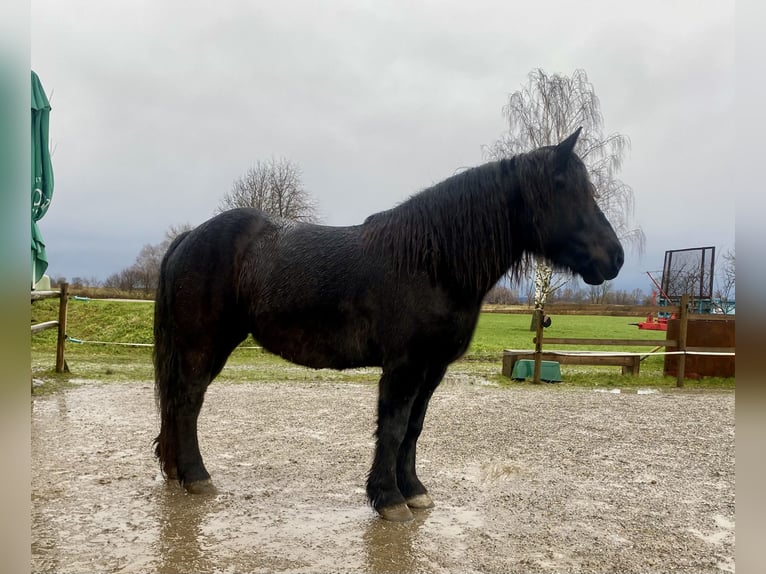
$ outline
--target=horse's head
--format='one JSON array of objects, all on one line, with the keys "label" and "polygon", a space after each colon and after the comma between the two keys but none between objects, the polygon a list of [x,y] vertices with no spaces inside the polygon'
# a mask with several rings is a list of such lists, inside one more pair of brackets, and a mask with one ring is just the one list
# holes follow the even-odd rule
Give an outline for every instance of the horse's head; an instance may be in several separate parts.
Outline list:
[{"label": "horse's head", "polygon": [[527,196],[527,200],[536,203],[533,209],[535,223],[538,228],[539,243],[535,251],[550,261],[555,267],[565,269],[580,275],[587,284],[597,285],[616,277],[624,261],[623,249],[612,227],[597,204],[593,187],[583,162],[573,151],[581,129],[579,129],[558,145],[541,148],[527,155],[535,156],[534,161],[544,162],[545,183],[540,182],[535,198]]}]

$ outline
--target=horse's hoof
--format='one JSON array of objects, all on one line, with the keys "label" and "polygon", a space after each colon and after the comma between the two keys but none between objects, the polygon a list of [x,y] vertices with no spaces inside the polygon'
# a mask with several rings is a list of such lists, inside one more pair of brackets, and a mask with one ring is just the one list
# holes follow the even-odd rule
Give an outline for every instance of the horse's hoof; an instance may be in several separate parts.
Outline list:
[{"label": "horse's hoof", "polygon": [[414,516],[407,504],[403,503],[385,508],[378,509],[378,512],[383,519],[394,522],[404,522],[412,520]]},{"label": "horse's hoof", "polygon": [[416,495],[406,500],[406,503],[409,508],[416,509],[426,509],[434,507],[434,503],[430,496],[426,493]]},{"label": "horse's hoof", "polygon": [[217,490],[213,483],[211,479],[205,479],[184,484],[184,487],[189,494],[217,494]]}]

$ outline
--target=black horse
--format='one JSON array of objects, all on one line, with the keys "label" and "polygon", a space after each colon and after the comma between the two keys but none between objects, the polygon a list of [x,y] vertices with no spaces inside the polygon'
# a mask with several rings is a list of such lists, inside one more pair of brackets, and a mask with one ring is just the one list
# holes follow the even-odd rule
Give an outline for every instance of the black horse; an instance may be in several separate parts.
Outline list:
[{"label": "black horse", "polygon": [[174,240],[163,260],[157,295],[154,327],[156,392],[162,423],[155,450],[166,478],[179,480],[190,493],[214,490],[198,447],[197,422],[206,389],[223,368],[229,355],[250,333],[266,349],[294,363],[316,368],[381,367],[375,458],[367,479],[367,494],[372,505],[386,520],[411,520],[413,508],[428,508],[434,504],[416,473],[416,447],[430,398],[449,365],[467,351],[485,294],[505,273],[518,273],[531,256],[544,256],[557,268],[578,274],[591,285],[616,277],[623,262],[623,250],[613,230],[596,203],[586,167],[573,151],[580,129],[563,142],[464,171],[417,194],[391,210],[372,215],[360,226],[334,227],[294,223],[273,218],[255,209],[236,209],[222,213]]}]

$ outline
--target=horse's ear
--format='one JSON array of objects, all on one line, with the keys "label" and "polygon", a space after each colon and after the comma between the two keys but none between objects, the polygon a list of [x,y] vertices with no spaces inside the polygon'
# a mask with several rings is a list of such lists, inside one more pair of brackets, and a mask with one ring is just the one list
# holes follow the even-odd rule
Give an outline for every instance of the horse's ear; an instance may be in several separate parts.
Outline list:
[{"label": "horse's ear", "polygon": [[583,127],[579,127],[576,131],[555,147],[556,151],[557,163],[560,165],[564,165],[572,153],[578,138]]}]

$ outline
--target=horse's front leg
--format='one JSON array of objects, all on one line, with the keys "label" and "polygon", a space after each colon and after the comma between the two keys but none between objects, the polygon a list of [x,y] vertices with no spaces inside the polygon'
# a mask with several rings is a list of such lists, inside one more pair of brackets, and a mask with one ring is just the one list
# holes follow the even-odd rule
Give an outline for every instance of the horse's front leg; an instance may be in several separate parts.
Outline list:
[{"label": "horse's front leg", "polygon": [[395,521],[404,521],[411,520],[413,516],[402,493],[397,484],[397,464],[398,452],[407,432],[412,407],[423,379],[422,371],[404,367],[388,370],[384,367],[379,386],[378,411],[376,438],[376,447],[372,466],[367,479],[367,494],[371,504],[384,519]]},{"label": "horse's front leg", "polygon": [[441,381],[446,371],[446,367],[442,366],[429,370],[413,403],[406,433],[398,451],[397,464],[397,484],[409,508],[422,509],[433,507],[433,502],[426,488],[419,479],[416,472],[416,451],[417,441],[422,431],[424,420],[429,402],[435,390]]}]

